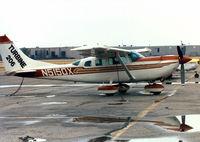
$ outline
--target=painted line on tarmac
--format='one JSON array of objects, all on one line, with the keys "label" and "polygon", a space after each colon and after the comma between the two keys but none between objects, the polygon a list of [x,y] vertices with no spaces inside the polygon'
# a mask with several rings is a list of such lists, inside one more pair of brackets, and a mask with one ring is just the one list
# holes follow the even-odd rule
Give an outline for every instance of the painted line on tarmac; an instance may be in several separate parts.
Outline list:
[{"label": "painted line on tarmac", "polygon": [[[160,98],[160,99],[157,100],[156,99],[154,103],[150,105],[146,108],[140,112],[138,114],[136,117],[136,121],[134,121],[130,123],[128,124],[130,125],[126,125],[128,126],[118,131],[111,134],[112,136],[112,138],[111,142],[113,142],[123,134],[131,127],[135,125],[137,122],[143,118],[151,111],[163,101],[170,96],[173,96],[180,88],[181,90],[182,85],[178,85],[180,86],[176,86],[170,94],[165,95]],[[194,75],[193,75],[186,80],[187,81],[188,81],[192,79]]]},{"label": "painted line on tarmac", "polygon": [[30,117],[32,116],[4,116],[6,117],[3,116],[1,117],[0,118],[1,119],[63,119],[68,118],[72,118],[74,117],[60,116],[43,116],[39,117],[35,116]]},{"label": "painted line on tarmac", "polygon": [[[20,87],[25,88],[30,88],[37,87],[35,88],[42,87],[89,87],[98,86],[107,85],[105,84],[94,84],[90,83],[92,84],[42,84],[38,85],[40,84],[30,85],[23,85]],[[20,86],[21,85],[0,85],[0,89],[9,88],[16,88]],[[137,83],[133,84],[133,82],[131,85],[135,86],[131,88],[138,88],[142,87],[142,89],[144,85],[147,85],[147,83],[139,83],[135,84]],[[189,82],[187,81],[193,78],[193,75],[192,78],[187,79],[185,83],[186,84],[200,84],[200,82]],[[168,85],[181,85],[181,82],[172,82]],[[159,83],[157,84],[161,84],[163,83]],[[140,86],[141,85],[143,86]]]}]

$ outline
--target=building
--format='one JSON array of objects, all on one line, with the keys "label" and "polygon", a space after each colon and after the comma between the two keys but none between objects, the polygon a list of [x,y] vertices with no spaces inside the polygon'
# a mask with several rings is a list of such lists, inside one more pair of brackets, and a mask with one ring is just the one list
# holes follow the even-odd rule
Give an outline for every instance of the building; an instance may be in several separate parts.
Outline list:
[{"label": "building", "polygon": [[27,55],[33,59],[72,59],[81,58],[81,57],[78,52],[74,52],[70,50],[73,48],[76,48],[74,47],[45,47],[39,48],[41,47],[38,47],[34,48],[28,48],[29,50],[29,55]]},{"label": "building", "polygon": [[[121,48],[130,50],[144,48],[150,48],[152,51],[149,53],[145,53],[146,56],[155,56],[170,55],[174,55],[178,54],[177,51],[177,46],[173,46],[175,45],[171,46],[124,46],[119,48]],[[188,45],[187,44],[186,49],[185,55],[188,56],[192,57],[196,56],[200,56],[200,45]]]},{"label": "building", "polygon": [[[84,57],[80,55],[79,52],[75,51],[72,51],[70,50],[77,47],[81,47],[79,46],[75,46],[71,47],[67,46],[65,47],[45,47],[27,48],[21,48],[22,51],[31,58],[34,59],[74,59],[79,59]],[[149,53],[144,53],[145,56],[153,56],[170,55],[174,55],[178,54],[176,46],[131,46],[133,45],[129,46],[122,45],[124,46],[113,46],[113,47],[130,50],[138,49],[143,48],[149,48],[153,51]],[[192,57],[196,56],[200,56],[200,45],[187,45],[185,55],[188,56]],[[0,58],[1,60],[1,56]]]}]

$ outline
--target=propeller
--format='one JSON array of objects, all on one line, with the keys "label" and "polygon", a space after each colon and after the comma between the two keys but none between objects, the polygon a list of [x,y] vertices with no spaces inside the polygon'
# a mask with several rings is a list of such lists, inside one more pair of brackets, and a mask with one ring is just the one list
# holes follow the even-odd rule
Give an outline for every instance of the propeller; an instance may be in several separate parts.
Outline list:
[{"label": "propeller", "polygon": [[[179,61],[181,65],[181,83],[183,87],[185,84],[185,74],[184,65],[185,61],[184,63],[184,58],[183,53],[180,47],[181,46],[177,46],[177,50],[179,57]],[[184,51],[185,53],[185,48]]]},{"label": "propeller", "polygon": [[182,124],[186,125],[185,124],[185,115],[183,115],[181,116]]},{"label": "propeller", "polygon": [[185,132],[190,130],[194,128],[190,126],[186,124],[185,125],[186,117],[187,116],[183,115],[181,117],[182,124],[181,122],[180,128],[180,132]]},{"label": "propeller", "polygon": [[182,124],[180,126],[180,132],[184,132],[185,130],[185,125],[186,127],[185,122],[185,115],[182,115],[181,118]]}]

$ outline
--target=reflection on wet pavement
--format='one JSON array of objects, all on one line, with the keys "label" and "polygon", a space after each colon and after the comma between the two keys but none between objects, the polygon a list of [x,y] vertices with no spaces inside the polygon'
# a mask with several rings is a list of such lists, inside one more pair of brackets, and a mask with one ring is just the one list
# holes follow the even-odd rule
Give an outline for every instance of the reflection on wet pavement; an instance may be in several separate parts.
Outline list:
[{"label": "reflection on wet pavement", "polygon": [[103,136],[101,137],[94,138],[89,140],[88,142],[183,142],[183,140],[182,140],[177,137],[164,137],[148,138],[143,138],[127,139],[122,139],[112,140],[112,137]]},{"label": "reflection on wet pavement", "polygon": [[177,138],[179,137],[159,137],[157,138],[144,138],[132,139],[129,141],[127,142],[181,142],[183,141]]},{"label": "reflection on wet pavement", "polygon": [[[156,127],[158,126],[162,128],[165,130],[179,133],[186,132],[195,132],[200,131],[200,124],[199,119],[200,121],[200,115],[183,115],[183,116],[163,117],[151,118],[143,120],[140,120],[130,119],[129,122],[137,121],[139,123],[154,124],[152,125]],[[88,140],[88,142],[111,142],[109,141],[116,142],[162,142],[183,142],[183,140],[177,137],[166,137],[146,138],[139,138],[123,139],[119,138],[115,140],[112,140],[112,136],[111,138],[108,134],[108,137],[105,133],[105,136],[93,138],[93,139]],[[76,122],[103,123],[126,122],[127,124],[127,119],[123,118],[118,118],[98,117],[78,117],[80,118],[75,118],[71,121]]]},{"label": "reflection on wet pavement", "polygon": [[58,105],[61,104],[59,105],[66,104],[68,103],[66,102],[43,102],[45,103],[41,103],[41,105]]},{"label": "reflection on wet pavement", "polygon": [[107,140],[111,140],[111,137],[104,136],[100,137],[94,138],[88,141],[89,142],[106,142]]},{"label": "reflection on wet pavement", "polygon": [[[180,132],[195,132],[200,131],[200,124],[199,119],[200,121],[200,115],[184,115],[182,116],[163,117],[150,118],[146,118],[141,120],[139,120],[132,118],[126,119],[128,118],[112,117],[77,117],[72,119],[72,122],[75,123],[80,123],[81,121],[81,124],[96,123],[101,124],[110,123],[121,123],[128,124],[126,123],[137,121],[137,123],[145,123],[146,125],[150,124],[151,125],[153,124],[154,128],[159,127],[163,129],[163,131]],[[121,129],[120,128],[118,129],[113,131],[117,131]],[[111,132],[112,134],[112,130]]]},{"label": "reflection on wet pavement", "polygon": [[[68,121],[63,122],[66,123],[73,123],[79,125],[84,125],[93,124],[97,126],[98,125],[105,125],[112,124],[110,125],[121,124],[116,127],[120,126],[119,127],[119,128],[109,131],[111,132],[104,133],[104,136],[95,137],[91,138],[92,137],[88,138],[83,142],[112,142],[110,141],[117,142],[161,142],[159,141],[166,142],[184,142],[186,141],[178,138],[180,137],[165,137],[145,138],[119,138],[112,140],[112,133],[117,131],[120,130],[128,125],[128,123],[136,121],[136,122],[140,124],[141,123],[145,125],[151,125],[153,129],[158,129],[162,131],[169,131],[175,134],[175,135],[179,135],[180,133],[189,132],[200,132],[200,115],[184,115],[182,116],[162,117],[149,118],[145,118],[141,120],[133,119],[135,118],[125,117],[93,117],[89,116],[87,117],[75,117],[73,118],[69,117]],[[23,123],[25,125],[34,125],[42,121],[43,120],[37,119],[30,119],[32,120],[27,120],[21,121],[23,120],[5,122],[6,125],[9,125],[11,123],[15,123],[19,124]],[[51,115],[46,115],[46,117],[59,117],[63,115],[58,114],[49,114]],[[9,117],[3,117],[3,119],[9,118]],[[10,119],[15,118],[11,116]]]}]

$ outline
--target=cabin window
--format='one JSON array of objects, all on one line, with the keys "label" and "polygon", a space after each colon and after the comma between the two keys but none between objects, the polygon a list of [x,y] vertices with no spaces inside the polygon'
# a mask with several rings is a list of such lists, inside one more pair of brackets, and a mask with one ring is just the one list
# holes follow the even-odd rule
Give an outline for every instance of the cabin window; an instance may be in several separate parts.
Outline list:
[{"label": "cabin window", "polygon": [[84,65],[84,66],[89,67],[91,66],[91,61],[86,61]]},{"label": "cabin window", "polygon": [[135,52],[132,52],[128,54],[128,57],[131,62],[133,62],[137,60],[142,57],[144,57],[144,56],[140,54]]},{"label": "cabin window", "polygon": [[105,66],[106,64],[106,60],[104,59],[96,59],[95,64],[96,62],[96,66]]},{"label": "cabin window", "polygon": [[[108,57],[109,65],[121,64],[120,63],[117,57],[110,57],[109,59]],[[126,65],[127,61],[125,56],[121,56],[121,59]]]},{"label": "cabin window", "polygon": [[120,63],[118,59],[116,58],[118,57],[110,57],[109,59],[108,57],[109,65],[113,65],[118,64]]},{"label": "cabin window", "polygon": [[121,56],[121,59],[126,65],[127,61],[125,56]]},{"label": "cabin window", "polygon": [[80,60],[73,62],[72,64],[76,66],[78,66],[80,62]]}]

